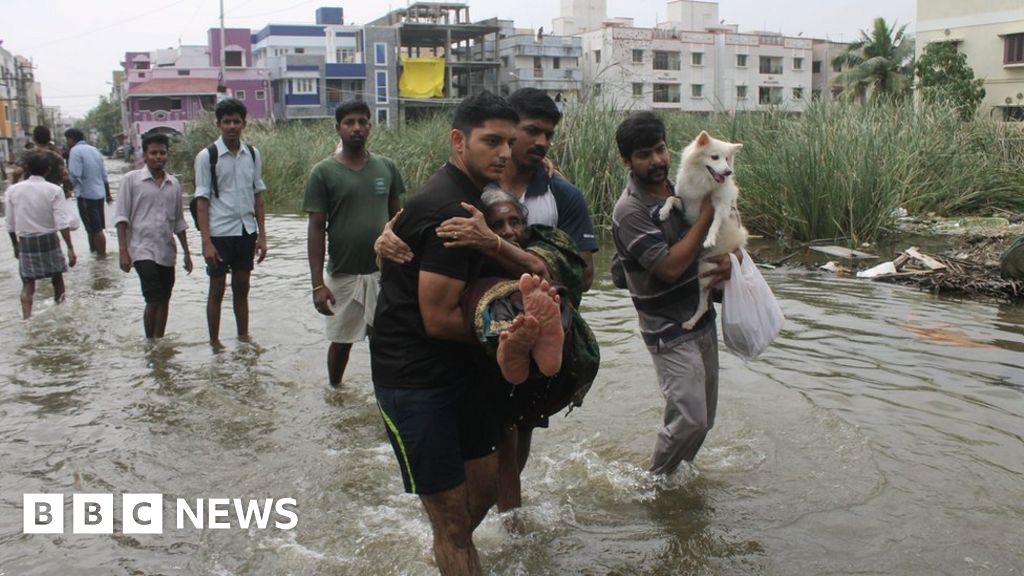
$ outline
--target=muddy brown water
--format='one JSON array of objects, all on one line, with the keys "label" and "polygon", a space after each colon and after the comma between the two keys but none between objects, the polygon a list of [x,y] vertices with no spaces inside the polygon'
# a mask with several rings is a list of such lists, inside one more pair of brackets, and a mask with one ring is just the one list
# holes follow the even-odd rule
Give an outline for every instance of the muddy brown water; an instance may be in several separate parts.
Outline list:
[{"label": "muddy brown water", "polygon": [[[536,434],[534,454],[525,473],[521,535],[510,534],[496,514],[487,518],[475,537],[487,572],[496,575],[627,574],[1022,574],[1024,559],[1024,308],[942,299],[909,289],[788,268],[765,272],[788,318],[782,336],[760,360],[746,365],[723,351],[719,421],[693,467],[659,481],[643,472],[660,418],[661,400],[628,296],[607,283],[607,243],[598,257],[598,281],[582,310],[602,343],[603,367],[584,407]],[[326,390],[322,325],[309,300],[303,218],[270,216],[270,256],[254,273],[251,344],[225,337],[226,349],[215,353],[205,341],[205,275],[178,273],[166,340],[154,345],[143,341],[141,322],[143,303],[136,277],[119,271],[115,257],[101,261],[86,255],[67,276],[68,300],[62,307],[40,302],[31,322],[20,321],[16,264],[8,247],[0,257],[0,574],[435,574],[428,523],[416,499],[402,494],[398,470],[374,405],[366,344],[356,346],[342,391]],[[220,498],[295,498],[299,522],[295,530],[250,529],[176,529],[174,499]],[[114,535],[71,534],[72,493],[111,493],[117,502]],[[123,492],[164,494],[164,533],[151,535],[123,535],[119,504]],[[22,501],[25,493],[63,493],[67,502],[64,535],[22,534]],[[231,335],[231,313],[225,309],[224,334]],[[80,230],[75,245],[87,246]]]}]

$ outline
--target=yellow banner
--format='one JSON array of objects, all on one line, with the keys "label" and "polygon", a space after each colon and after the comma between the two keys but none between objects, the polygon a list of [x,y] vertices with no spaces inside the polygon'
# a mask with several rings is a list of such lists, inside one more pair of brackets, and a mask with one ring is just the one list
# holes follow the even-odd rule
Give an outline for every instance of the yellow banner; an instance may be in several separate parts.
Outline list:
[{"label": "yellow banner", "polygon": [[407,98],[438,98],[443,97],[443,90],[445,63],[444,57],[409,57],[402,54],[401,59],[403,69],[399,84],[399,96]]}]

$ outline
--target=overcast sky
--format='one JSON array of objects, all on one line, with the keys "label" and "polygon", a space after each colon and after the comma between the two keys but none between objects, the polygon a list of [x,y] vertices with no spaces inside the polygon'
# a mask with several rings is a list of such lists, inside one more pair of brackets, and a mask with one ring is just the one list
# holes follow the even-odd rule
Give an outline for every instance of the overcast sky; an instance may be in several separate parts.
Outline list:
[{"label": "overcast sky", "polygon": [[[219,0],[153,0],[130,2],[119,0],[0,0],[0,37],[6,50],[33,59],[37,77],[42,84],[44,104],[60,106],[67,115],[82,116],[96,104],[100,95],[109,94],[112,69],[117,69],[125,51],[145,51],[185,44],[205,44],[207,29],[218,25]],[[719,0],[720,18],[739,25],[740,30],[771,30],[791,34],[851,41],[878,16],[910,25],[907,30],[913,31],[917,0]],[[342,6],[346,23],[365,24],[390,10],[408,5],[405,1],[363,0],[225,0],[225,26],[258,29],[269,23],[313,23],[317,6]],[[512,18],[518,27],[551,30],[551,20],[559,16],[560,0],[470,0],[470,17],[475,20],[492,17]],[[608,0],[608,16],[633,17],[637,26],[652,26],[666,17],[664,0]]]}]

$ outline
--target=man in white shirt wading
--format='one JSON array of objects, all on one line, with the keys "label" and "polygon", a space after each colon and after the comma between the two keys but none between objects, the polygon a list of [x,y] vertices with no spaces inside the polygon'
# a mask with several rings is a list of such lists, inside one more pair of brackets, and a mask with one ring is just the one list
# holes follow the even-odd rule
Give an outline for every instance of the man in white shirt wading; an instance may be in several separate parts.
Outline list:
[{"label": "man in white shirt wading", "polygon": [[[27,156],[26,166],[30,175],[28,179],[10,187],[5,196],[5,209],[7,226],[13,247],[15,258],[19,260],[19,273],[22,279],[21,299],[23,318],[28,319],[31,315],[36,279],[52,278],[55,302],[62,303],[66,291],[62,274],[77,263],[68,225],[68,216],[65,212],[64,193],[59,186],[47,182],[44,178],[51,165],[50,160],[43,151]],[[68,260],[61,251],[58,230],[67,247]]]}]

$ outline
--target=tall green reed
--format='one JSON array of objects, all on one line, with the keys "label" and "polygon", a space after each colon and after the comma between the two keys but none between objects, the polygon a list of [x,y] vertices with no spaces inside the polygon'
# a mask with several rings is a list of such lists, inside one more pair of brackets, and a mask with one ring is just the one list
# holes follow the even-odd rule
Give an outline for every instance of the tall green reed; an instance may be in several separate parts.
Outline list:
[{"label": "tall green reed", "polygon": [[[896,210],[902,207],[914,214],[933,212],[942,215],[985,214],[1001,211],[1024,212],[1023,133],[1018,125],[979,120],[964,122],[952,110],[895,105],[863,105],[824,102],[811,104],[800,116],[781,112],[726,114],[663,113],[673,158],[672,177],[682,148],[703,129],[720,139],[745,143],[735,165],[744,222],[753,232],[796,241],[843,237],[855,242],[872,240],[891,231]],[[613,140],[616,127],[626,114],[594,103],[569,106],[549,154],[562,173],[582,190],[598,225],[606,225],[628,175]],[[244,138],[260,149],[263,157],[268,210],[300,213],[307,174],[315,163],[330,156],[338,142],[332,119],[275,124],[250,123]],[[450,116],[443,113],[423,121],[390,128],[374,127],[369,148],[395,161],[411,194],[449,157]],[[196,154],[218,136],[212,117],[198,124],[172,149],[172,167],[186,182],[192,179],[192,162]]]}]

